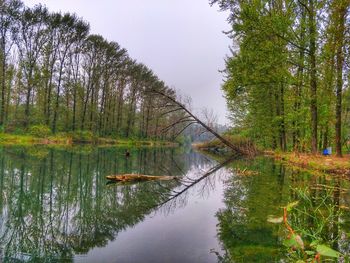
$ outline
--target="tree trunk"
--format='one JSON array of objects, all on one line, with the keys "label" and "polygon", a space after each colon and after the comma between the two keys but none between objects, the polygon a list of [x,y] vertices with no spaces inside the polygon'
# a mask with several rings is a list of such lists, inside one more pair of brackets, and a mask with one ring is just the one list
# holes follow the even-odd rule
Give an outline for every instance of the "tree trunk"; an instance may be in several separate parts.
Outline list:
[{"label": "tree trunk", "polygon": [[136,85],[138,84],[133,84],[131,87],[132,91],[131,95],[131,99],[129,107],[127,123],[126,132],[126,136],[128,139],[130,135],[130,131],[133,126],[133,119],[135,115],[135,111],[136,97],[137,88]]},{"label": "tree trunk", "polygon": [[125,82],[124,78],[118,83],[118,87],[117,92],[118,92],[117,109],[117,114],[116,127],[116,131],[118,135],[119,135],[122,122],[123,106],[124,102],[123,99],[125,86],[126,82]]},{"label": "tree trunk", "polygon": [[316,14],[314,4],[314,0],[309,0],[309,27],[310,49],[310,55],[309,53],[310,59],[310,102],[311,124],[311,149],[312,153],[317,153],[318,147],[317,143],[318,139],[318,127],[317,96],[317,90],[316,57]]},{"label": "tree trunk", "polygon": [[217,138],[224,144],[238,154],[252,155],[256,154],[256,152],[252,153],[253,152],[247,152],[239,147],[233,144],[204,123],[198,118],[193,114],[183,105],[170,96],[160,91],[155,90],[151,90],[151,92],[162,96],[172,102],[179,107],[191,117],[194,121],[200,125]]},{"label": "tree trunk", "polygon": [[343,52],[343,48],[345,28],[345,18],[347,7],[350,4],[344,0],[337,2],[340,6],[335,7],[335,15],[338,16],[336,20],[336,37],[335,39],[337,44],[336,59],[336,90],[336,117],[335,134],[336,152],[337,156],[342,157],[342,144],[341,140],[342,136],[342,98],[343,76],[343,65],[344,61]]},{"label": "tree trunk", "polygon": [[[58,110],[59,104],[60,91],[62,79],[63,69],[64,61],[64,57],[61,63],[59,71],[59,75],[57,87],[57,91],[55,103],[55,106],[53,120],[52,132],[55,133],[56,133],[57,123]],[[65,58],[65,53],[64,56]]]},{"label": "tree trunk", "polygon": [[281,147],[282,151],[287,151],[287,141],[286,132],[285,121],[285,117],[284,92],[284,84],[281,84],[281,90],[280,88],[281,95],[280,93],[281,99],[280,98],[281,108],[281,125],[280,130],[281,128]]},{"label": "tree trunk", "polygon": [[301,7],[301,20],[300,24],[301,29],[300,38],[300,46],[302,47],[299,51],[298,65],[297,74],[297,78],[298,78],[295,92],[294,111],[294,118],[297,117],[297,118],[293,120],[293,150],[295,150],[299,151],[300,149],[300,120],[299,122],[298,118],[300,115],[301,104],[302,98],[302,90],[304,79],[305,52],[304,50],[305,48],[305,26],[306,14],[305,10]]},{"label": "tree trunk", "polygon": [[5,115],[5,101],[6,83],[6,61],[5,38],[6,37],[2,36],[1,50],[2,54],[2,71],[1,78],[2,76],[1,87],[1,100],[0,119],[0,125],[1,127],[4,123]]},{"label": "tree trunk", "polygon": [[29,66],[31,67],[29,70],[27,81],[28,81],[27,85],[27,89],[25,105],[25,110],[24,127],[27,129],[30,123],[29,117],[30,113],[30,103],[32,88],[32,80],[33,82],[32,76],[33,66]]}]

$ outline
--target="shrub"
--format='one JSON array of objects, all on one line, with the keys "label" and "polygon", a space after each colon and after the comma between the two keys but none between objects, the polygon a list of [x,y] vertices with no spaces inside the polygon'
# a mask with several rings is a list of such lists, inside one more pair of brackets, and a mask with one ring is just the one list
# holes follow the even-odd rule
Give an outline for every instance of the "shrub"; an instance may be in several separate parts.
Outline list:
[{"label": "shrub", "polygon": [[43,138],[47,137],[51,134],[51,130],[48,126],[42,125],[35,125],[30,127],[29,132],[32,136]]},{"label": "shrub", "polygon": [[22,123],[21,122],[13,121],[8,123],[7,123],[5,127],[4,128],[4,133],[10,133],[18,135],[24,134],[24,130],[21,128],[19,127],[23,127]]},{"label": "shrub", "polygon": [[73,142],[90,142],[94,140],[94,136],[92,132],[90,131],[77,131],[73,133],[72,134],[72,138]]}]

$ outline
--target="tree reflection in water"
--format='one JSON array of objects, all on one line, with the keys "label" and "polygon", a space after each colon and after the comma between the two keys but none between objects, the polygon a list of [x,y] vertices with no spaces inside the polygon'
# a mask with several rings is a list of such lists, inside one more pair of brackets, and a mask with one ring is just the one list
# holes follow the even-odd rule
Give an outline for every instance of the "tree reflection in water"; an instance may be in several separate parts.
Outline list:
[{"label": "tree reflection in water", "polygon": [[[75,255],[88,253],[92,248],[103,247],[116,238],[120,232],[141,222],[152,213],[171,213],[193,201],[193,196],[201,196],[202,199],[209,198],[211,193],[215,193],[215,184],[224,180],[223,209],[215,208],[218,222],[217,235],[227,256],[223,256],[218,253],[219,261],[250,262],[274,262],[286,258],[286,250],[282,248],[283,227],[266,222],[269,215],[281,216],[281,207],[298,198],[291,187],[309,187],[311,196],[321,196],[324,192],[323,186],[334,186],[349,189],[340,178],[332,180],[290,170],[265,157],[259,157],[253,160],[227,160],[219,164],[198,154],[177,149],[132,149],[130,159],[124,156],[125,149],[109,148],[90,148],[56,149],[41,147],[6,147],[0,149],[0,235],[1,257],[8,262],[26,261],[33,262],[72,262]],[[124,185],[106,185],[105,176],[118,173],[134,173],[178,176],[178,180],[152,182]],[[349,244],[346,233],[331,222],[323,234],[324,239],[340,236],[332,246],[347,254]],[[329,197],[335,206],[349,206],[348,193],[336,191]],[[310,218],[299,216],[291,218],[291,225],[310,224]],[[349,225],[348,213],[334,219]],[[247,175],[236,173],[248,168],[259,174]]]},{"label": "tree reflection in water", "polygon": [[0,155],[0,207],[2,212],[0,220],[0,242],[2,249],[2,257],[7,261],[54,261],[58,259],[69,262],[73,260],[73,255],[87,253],[91,248],[104,246],[116,237],[119,232],[143,220],[180,182],[175,181],[117,186],[106,186],[105,176],[118,173],[136,173],[162,175],[165,171],[175,176],[180,176],[189,169],[197,155],[185,153],[175,149],[132,149],[130,158],[125,158],[124,149],[108,148],[102,149],[82,148],[66,150],[37,147],[24,148],[20,147],[1,148]]},{"label": "tree reflection in water", "polygon": [[[245,160],[235,161],[230,165],[233,169],[232,175],[226,183],[224,196],[225,208],[216,213],[219,221],[218,235],[227,254],[223,255],[217,254],[220,262],[278,262],[288,260],[290,255],[287,249],[283,247],[282,243],[286,235],[285,227],[281,224],[272,224],[266,221],[270,214],[277,217],[284,215],[282,207],[295,200],[300,200],[299,209],[309,211],[311,216],[295,211],[289,219],[290,223],[306,242],[310,242],[310,234],[316,226],[311,212],[315,207],[320,208],[320,200],[327,198],[329,205],[337,208],[339,204],[348,207],[350,203],[345,199],[349,194],[349,190],[343,192],[342,199],[338,190],[340,185],[345,189],[349,189],[348,180],[332,179],[328,176],[314,176],[308,173],[295,171],[285,168],[282,164],[277,164],[272,160],[264,157],[260,157],[253,160]],[[349,220],[349,213],[345,212],[342,218],[331,216],[333,222],[325,222],[325,228],[318,234],[325,243],[332,244],[334,248],[340,247],[342,252],[349,253],[349,240],[346,231]],[[303,201],[294,189],[308,189],[309,198],[315,202],[308,203]],[[258,175],[248,176],[240,175],[234,171],[238,169],[245,169],[246,167],[259,172]],[[326,190],[335,186],[333,196]],[[343,226],[342,228],[334,227],[341,222]],[[337,233],[341,229],[342,234]],[[336,241],[333,239],[337,235]],[[334,208],[333,212],[338,211]]]}]

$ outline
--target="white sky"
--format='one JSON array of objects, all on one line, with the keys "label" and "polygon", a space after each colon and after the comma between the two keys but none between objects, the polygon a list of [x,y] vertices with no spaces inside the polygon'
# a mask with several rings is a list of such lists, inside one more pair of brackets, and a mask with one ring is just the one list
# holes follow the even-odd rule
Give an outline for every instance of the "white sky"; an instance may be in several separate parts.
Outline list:
[{"label": "white sky", "polygon": [[220,124],[227,123],[226,103],[220,88],[223,76],[217,71],[224,69],[224,58],[229,53],[230,39],[221,32],[226,31],[230,28],[226,21],[227,13],[218,12],[216,6],[210,7],[208,0],[81,0],[23,0],[28,7],[40,3],[46,5],[52,11],[73,12],[91,24],[91,33],[101,35],[111,41],[115,41],[128,50],[129,55],[138,61],[143,63],[153,70],[157,76],[169,86],[179,90],[183,93],[192,97],[193,107],[199,110],[204,107],[211,109],[218,115]]}]

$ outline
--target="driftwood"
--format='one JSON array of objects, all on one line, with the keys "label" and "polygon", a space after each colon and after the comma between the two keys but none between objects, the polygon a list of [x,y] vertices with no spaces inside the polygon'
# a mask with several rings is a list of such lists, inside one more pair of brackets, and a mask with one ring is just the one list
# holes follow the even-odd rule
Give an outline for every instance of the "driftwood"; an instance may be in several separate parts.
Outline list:
[{"label": "driftwood", "polygon": [[150,175],[134,174],[117,174],[119,175],[114,175],[106,176],[106,179],[117,182],[129,182],[142,181],[161,180],[171,180],[175,179],[175,176],[154,176]]}]

